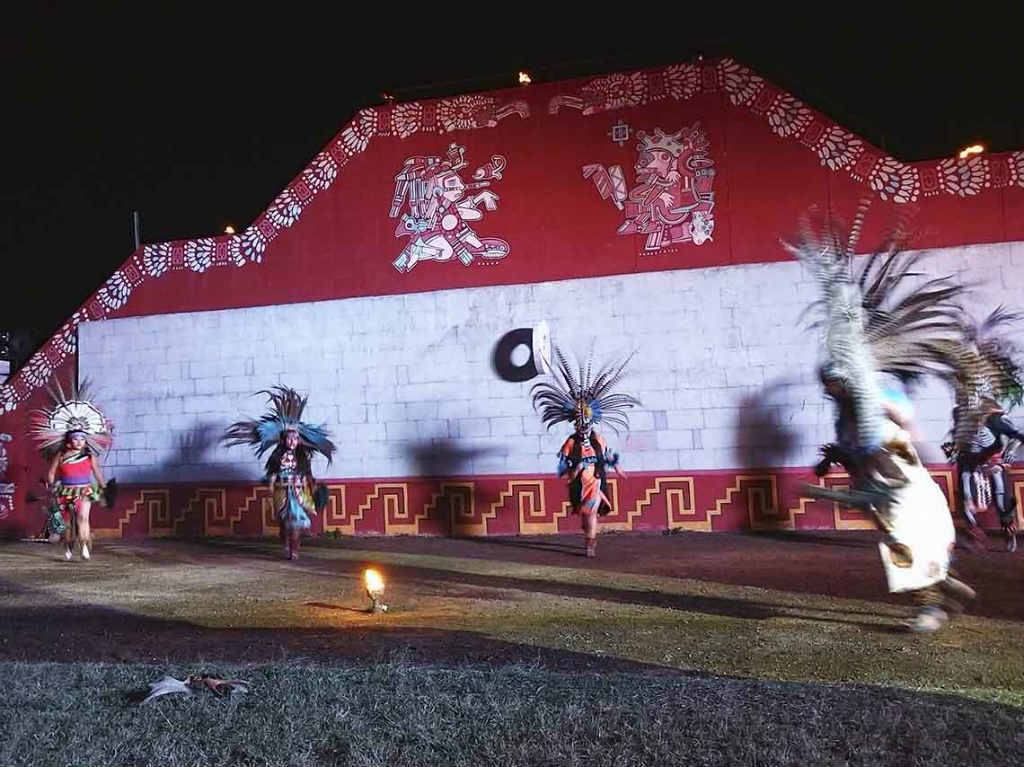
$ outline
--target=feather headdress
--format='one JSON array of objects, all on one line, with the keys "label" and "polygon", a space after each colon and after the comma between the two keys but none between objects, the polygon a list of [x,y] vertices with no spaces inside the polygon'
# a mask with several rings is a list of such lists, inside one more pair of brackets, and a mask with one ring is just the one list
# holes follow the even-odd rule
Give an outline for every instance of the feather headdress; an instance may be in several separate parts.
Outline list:
[{"label": "feather headdress", "polygon": [[556,363],[549,379],[536,384],[531,388],[532,402],[547,427],[563,422],[573,423],[580,420],[606,424],[617,433],[620,428],[628,430],[628,409],[641,404],[637,398],[614,390],[625,374],[625,370],[633,355],[628,355],[625,359],[608,361],[593,374],[593,348],[588,356],[587,365],[579,364],[576,373],[559,347],[553,346],[553,354]]},{"label": "feather headdress", "polygon": [[270,390],[262,390],[256,394],[267,394],[269,409],[261,418],[236,422],[228,428],[222,440],[227,446],[242,445],[251,445],[257,457],[261,457],[267,451],[279,445],[283,434],[288,431],[295,431],[299,438],[299,448],[324,455],[331,462],[335,447],[323,425],[316,426],[303,422],[301,418],[308,399],[289,387],[277,386]]},{"label": "feather headdress", "polygon": [[950,379],[955,399],[953,439],[955,449],[962,450],[977,433],[987,417],[996,411],[1021,404],[1023,391],[1020,366],[1016,359],[1020,352],[1004,332],[1006,328],[1024,318],[1024,314],[1010,311],[1000,305],[980,323],[965,313],[961,318],[963,342],[949,351],[954,370]]},{"label": "feather headdress", "polygon": [[822,368],[823,377],[842,380],[853,403],[861,442],[865,445],[877,445],[881,427],[881,390],[877,377],[879,373],[889,373],[907,382],[932,373],[944,378],[954,373],[956,363],[951,351],[958,347],[962,333],[959,302],[966,288],[947,277],[930,278],[918,267],[923,254],[905,252],[906,232],[901,223],[859,269],[854,269],[853,258],[867,206],[862,204],[850,229],[833,217],[815,225],[807,215],[801,219],[799,237],[795,243],[783,243],[819,283],[822,297],[809,308],[820,310],[823,316],[811,327],[824,327],[826,360]]},{"label": "feather headdress", "polygon": [[42,452],[48,458],[62,449],[66,438],[70,433],[80,433],[85,439],[87,448],[95,455],[100,455],[110,448],[112,442],[111,425],[102,412],[91,401],[90,383],[84,379],[79,385],[72,379],[66,390],[55,377],[53,385],[47,389],[53,403],[50,408],[33,410],[29,418],[30,435],[37,441]]}]

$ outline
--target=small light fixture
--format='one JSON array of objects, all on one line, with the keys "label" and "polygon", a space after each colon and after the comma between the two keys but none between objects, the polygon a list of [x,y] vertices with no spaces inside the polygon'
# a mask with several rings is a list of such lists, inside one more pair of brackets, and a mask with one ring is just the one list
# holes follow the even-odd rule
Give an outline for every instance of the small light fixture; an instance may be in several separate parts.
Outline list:
[{"label": "small light fixture", "polygon": [[381,92],[380,96],[384,101],[389,103],[394,101],[394,96],[387,92]]},{"label": "small light fixture", "polygon": [[232,235],[236,233],[236,231],[234,227],[230,225],[229,225],[225,227],[224,232],[225,234]]},{"label": "small light fixture", "polygon": [[965,159],[969,156],[982,153],[986,148],[981,144],[973,144],[966,147],[960,151],[958,155],[959,159]]},{"label": "small light fixture", "polygon": [[384,584],[383,580],[377,571],[373,569],[367,569],[364,574],[367,594],[372,602],[369,612],[376,613],[387,612],[388,606],[382,602],[382,598],[384,590]]},{"label": "small light fixture", "polygon": [[523,85],[532,84],[532,79],[528,72],[523,71],[518,71],[518,80],[519,84]]}]

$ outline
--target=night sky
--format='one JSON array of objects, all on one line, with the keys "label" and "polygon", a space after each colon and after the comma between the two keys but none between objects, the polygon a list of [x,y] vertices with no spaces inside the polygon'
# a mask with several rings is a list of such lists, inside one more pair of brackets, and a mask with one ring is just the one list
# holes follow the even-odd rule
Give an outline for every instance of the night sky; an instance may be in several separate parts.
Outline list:
[{"label": "night sky", "polygon": [[229,223],[239,230],[251,222],[360,107],[380,103],[382,90],[402,101],[513,86],[518,68],[530,70],[536,82],[668,64],[703,56],[731,56],[903,161],[948,157],[967,144],[982,140],[992,152],[1024,148],[1024,100],[1021,85],[1022,21],[976,5],[943,18],[894,17],[833,6],[834,22],[817,21],[826,4],[794,21],[774,16],[749,19],[737,4],[733,18],[705,19],[698,5],[622,5],[617,13],[584,5],[583,24],[566,14],[557,19],[540,5],[482,4],[397,7],[380,16],[302,13],[298,4],[250,4],[232,12],[138,10],[139,3],[116,10],[57,11],[40,4],[0,32],[7,98],[0,248],[3,269],[0,329],[28,331],[36,344],[45,340],[132,252],[131,210],[140,210],[144,243],[217,234]]}]

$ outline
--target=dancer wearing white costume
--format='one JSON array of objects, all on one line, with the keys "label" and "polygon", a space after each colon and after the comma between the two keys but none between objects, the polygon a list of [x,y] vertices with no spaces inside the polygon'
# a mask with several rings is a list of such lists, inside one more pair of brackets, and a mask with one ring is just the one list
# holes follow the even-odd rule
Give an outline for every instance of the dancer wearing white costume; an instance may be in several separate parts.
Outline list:
[{"label": "dancer wearing white costume", "polygon": [[904,279],[921,275],[913,269],[921,256],[902,252],[902,232],[898,231],[854,274],[852,258],[865,208],[861,208],[851,232],[831,219],[816,227],[804,218],[799,241],[786,247],[807,267],[822,289],[822,298],[815,304],[825,315],[815,326],[824,328],[826,361],[819,370],[824,387],[838,407],[837,441],[823,448],[824,456],[814,472],[823,477],[833,463],[843,464],[851,478],[850,492],[810,486],[809,493],[867,511],[887,535],[880,548],[890,592],[912,592],[921,609],[909,628],[924,632],[940,629],[948,620],[948,612],[962,609],[960,602],[973,598],[973,590],[950,573],[950,559],[955,539],[951,515],[944,494],[929,475],[911,441],[913,409],[903,392],[883,386],[882,375],[887,374],[907,382],[929,375],[948,377],[954,368],[961,341],[957,302],[965,290],[946,278],[930,279],[907,290]]}]

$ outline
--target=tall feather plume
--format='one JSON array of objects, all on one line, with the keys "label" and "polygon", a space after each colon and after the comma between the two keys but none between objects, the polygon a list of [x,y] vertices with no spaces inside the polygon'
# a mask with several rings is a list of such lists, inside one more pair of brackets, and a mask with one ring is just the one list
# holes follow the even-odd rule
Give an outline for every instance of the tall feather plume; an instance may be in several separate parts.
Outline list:
[{"label": "tall feather plume", "polygon": [[554,346],[553,351],[557,364],[550,378],[534,385],[531,390],[533,404],[548,429],[559,422],[574,423],[577,403],[582,403],[590,406],[594,415],[594,422],[607,425],[617,432],[621,428],[628,431],[628,409],[642,404],[638,399],[630,395],[612,391],[624,375],[626,367],[634,355],[630,354],[624,360],[607,362],[598,368],[596,375],[592,377],[594,352],[592,347],[586,365],[578,364],[579,376],[578,380],[572,373],[573,368],[560,348]]},{"label": "tall feather plume", "polygon": [[979,323],[966,313],[960,317],[963,342],[947,351],[951,361],[952,373],[949,377],[955,396],[953,439],[955,451],[966,449],[988,416],[999,403],[1010,408],[1022,402],[1022,374],[1018,361],[1019,349],[1008,336],[1008,328],[1024,319],[1024,313],[1011,311],[1000,305]]},{"label": "tall feather plume", "polygon": [[845,235],[843,223],[833,217],[812,222],[810,215],[802,217],[797,242],[783,244],[818,281],[822,297],[811,305],[823,315],[812,327],[825,327],[829,374],[842,379],[852,399],[859,433],[864,444],[877,444],[881,427],[881,404],[877,373],[889,373],[907,381],[929,374],[948,376],[954,368],[953,351],[961,336],[959,303],[965,289],[948,277],[931,278],[922,284],[910,283],[925,274],[917,268],[922,255],[904,252],[907,228],[902,221],[856,271],[853,264],[854,249],[863,224],[865,205],[861,206],[851,232]]}]

